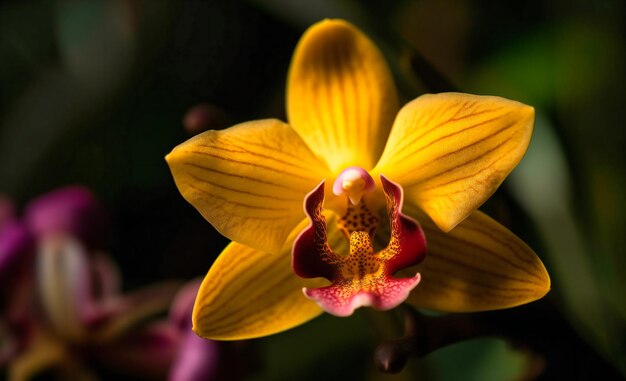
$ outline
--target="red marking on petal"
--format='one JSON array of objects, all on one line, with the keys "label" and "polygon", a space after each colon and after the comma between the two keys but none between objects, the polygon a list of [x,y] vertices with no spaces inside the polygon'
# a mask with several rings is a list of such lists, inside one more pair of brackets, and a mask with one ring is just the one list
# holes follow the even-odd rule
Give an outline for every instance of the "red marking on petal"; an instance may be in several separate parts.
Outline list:
[{"label": "red marking on petal", "polygon": [[312,278],[323,277],[330,280],[336,276],[336,266],[332,265],[328,259],[334,255],[327,242],[326,227],[326,221],[323,213],[324,189],[325,181],[322,181],[316,188],[305,197],[304,208],[305,212],[311,221],[311,224],[304,230],[300,234],[294,242],[292,252],[292,269],[299,276],[303,278]]},{"label": "red marking on petal", "polygon": [[387,248],[381,251],[381,255],[387,258],[387,267],[390,276],[401,269],[413,266],[423,261],[426,255],[426,241],[424,233],[417,221],[406,215],[401,212],[403,204],[403,191],[401,186],[381,175],[381,181],[387,200],[387,208],[391,226],[391,237]]}]

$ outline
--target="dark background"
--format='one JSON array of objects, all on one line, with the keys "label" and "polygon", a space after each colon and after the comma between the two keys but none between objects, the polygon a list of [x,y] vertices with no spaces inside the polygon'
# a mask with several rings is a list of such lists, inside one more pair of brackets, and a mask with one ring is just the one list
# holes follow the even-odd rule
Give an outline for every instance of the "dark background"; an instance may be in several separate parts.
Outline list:
[{"label": "dark background", "polygon": [[[248,1],[102,1],[60,0],[56,1],[6,1],[0,4],[0,191],[23,205],[37,195],[67,184],[85,184],[97,194],[110,213],[112,225],[108,249],[120,265],[127,290],[168,278],[189,279],[203,275],[227,242],[178,194],[163,157],[176,145],[191,136],[181,122],[188,109],[202,102],[214,107],[207,126],[220,129],[241,121],[270,117],[284,118],[284,84],[291,54],[300,34],[312,23],[326,17],[342,17],[356,24],[379,44],[392,67],[403,98],[408,101],[422,93],[458,89],[465,92],[506,96],[532,105],[538,110],[535,131],[527,157],[484,209],[533,246],[550,271],[554,288],[540,306],[538,317],[519,331],[540,333],[531,356],[493,338],[445,348],[422,360],[411,360],[408,370],[392,379],[515,379],[525,372],[545,379],[596,376],[619,378],[616,368],[626,372],[626,308],[625,287],[626,169],[624,110],[626,5],[622,0],[576,1],[479,1],[475,0],[325,1],[252,0]],[[311,375],[347,379],[379,379],[369,360],[376,343],[389,337],[369,329],[382,315],[360,312],[350,319],[325,318],[281,335],[256,341],[261,353],[253,379],[312,379]]]}]

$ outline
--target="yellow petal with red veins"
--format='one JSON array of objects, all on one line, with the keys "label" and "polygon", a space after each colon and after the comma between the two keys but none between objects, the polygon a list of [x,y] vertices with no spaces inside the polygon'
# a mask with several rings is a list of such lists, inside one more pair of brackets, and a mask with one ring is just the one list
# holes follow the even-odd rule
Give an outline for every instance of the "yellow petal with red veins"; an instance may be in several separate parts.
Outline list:
[{"label": "yellow petal with red veins", "polygon": [[534,118],[534,108],[521,103],[497,97],[455,93],[421,96],[404,106],[397,116],[384,152],[373,172],[382,174],[404,186],[406,200],[417,205],[429,215],[442,230],[449,231],[475,210],[492,195],[505,178],[518,163],[526,151],[532,133]]},{"label": "yellow petal with red veins", "polygon": [[422,274],[422,282],[410,295],[406,302],[418,307],[449,312],[469,312],[509,308],[536,300],[544,296],[550,289],[550,278],[542,262],[532,250],[520,239],[507,229],[483,213],[476,211],[449,233],[444,233],[426,216],[420,213],[412,213],[420,222],[427,240],[427,258],[415,268]]},{"label": "yellow petal with red veins", "polygon": [[314,155],[294,130],[286,124],[277,120],[269,119],[248,122],[220,131],[208,131],[192,138],[176,147],[166,158],[179,191],[220,233],[233,240],[264,251],[273,252],[280,250],[289,234],[296,224],[304,218],[302,203],[305,195],[330,173],[325,164]]},{"label": "yellow petal with red veins", "polygon": [[[303,280],[292,271],[291,256],[291,247],[296,236],[307,224],[308,220],[303,220],[293,233],[279,254],[272,255],[232,242],[220,255],[211,268],[203,281],[198,293],[192,318],[194,331],[202,337],[220,340],[238,340],[266,336],[295,327],[306,322],[322,313],[316,303],[303,296],[303,287],[319,287],[329,283],[321,279]],[[333,245],[340,246],[343,236],[336,228],[329,232],[329,239]]]},{"label": "yellow petal with red veins", "polygon": [[382,151],[384,143],[398,108],[397,93],[394,82],[383,56],[373,43],[358,29],[343,20],[324,20],[310,27],[303,35],[295,51],[290,68],[287,90],[287,110],[289,122],[299,133],[315,153],[326,160],[331,170],[336,173],[349,166],[356,165],[367,169],[371,168]]}]

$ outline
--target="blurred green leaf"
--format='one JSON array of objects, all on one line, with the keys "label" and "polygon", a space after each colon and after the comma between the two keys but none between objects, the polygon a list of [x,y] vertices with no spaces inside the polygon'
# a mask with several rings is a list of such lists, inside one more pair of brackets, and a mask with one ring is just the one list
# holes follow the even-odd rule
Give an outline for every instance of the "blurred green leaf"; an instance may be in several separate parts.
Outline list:
[{"label": "blurred green leaf", "polygon": [[364,317],[362,311],[358,311],[354,316],[347,318],[337,318],[326,314],[298,328],[267,338],[259,340],[262,357],[261,362],[263,366],[255,380],[261,381],[306,380],[345,380],[349,379],[362,380],[373,366],[371,358],[372,354],[367,349],[373,347],[371,335],[373,331]]},{"label": "blurred green leaf", "polygon": [[[618,111],[625,99],[623,94],[625,49],[623,36],[618,33],[620,23],[597,24],[597,14],[586,14],[586,17],[563,17],[558,22],[526,34],[484,57],[469,76],[468,88],[480,93],[495,94],[526,102],[537,108],[537,121],[532,141],[524,159],[511,176],[509,184],[514,195],[537,224],[547,250],[538,254],[546,260],[552,276],[554,293],[562,298],[569,317],[583,335],[626,372],[626,348],[621,344],[626,336],[626,301],[618,291],[626,287],[622,274],[626,269],[626,263],[618,253],[623,251],[623,231],[626,221],[626,206],[620,184],[625,184],[623,146],[623,133],[615,125],[622,122]],[[557,127],[547,115],[557,116]]]},{"label": "blurred green leaf", "polygon": [[[55,145],[73,129],[106,108],[132,69],[133,39],[133,28],[130,22],[131,2],[119,1],[95,2],[84,0],[58,0],[55,11],[46,13],[54,27],[61,58],[59,62],[52,61],[32,74],[29,85],[10,101],[11,105],[2,119],[2,129],[0,133],[0,174],[3,190],[9,193],[17,193],[31,177],[36,178],[45,157]],[[11,60],[22,60],[17,56],[7,58]],[[48,6],[39,5],[47,11]]]},{"label": "blurred green leaf", "polygon": [[534,105],[549,105],[553,103],[554,98],[556,75],[554,43],[553,31],[538,31],[517,41],[513,41],[502,49],[495,52],[490,56],[485,58],[466,78],[467,82],[462,87],[471,92],[476,92],[484,94],[495,94]]},{"label": "blurred green leaf", "polygon": [[425,358],[430,366],[430,379],[441,381],[455,381],[459,380],[470,381],[493,381],[516,380],[525,372],[528,364],[528,357],[519,351],[514,351],[505,341],[497,339],[479,339],[455,344],[438,350]]},{"label": "blurred green leaf", "polygon": [[599,291],[602,275],[595,273],[592,259],[598,252],[590,253],[590,237],[581,226],[572,210],[573,201],[570,187],[572,183],[563,150],[548,120],[538,112],[532,143],[522,162],[511,175],[509,184],[513,194],[536,222],[547,249],[546,253],[540,253],[547,261],[553,280],[553,290],[563,298],[570,317],[579,330],[606,354],[616,358],[620,356],[618,333],[619,329],[615,322],[615,311],[607,307],[605,295]]}]

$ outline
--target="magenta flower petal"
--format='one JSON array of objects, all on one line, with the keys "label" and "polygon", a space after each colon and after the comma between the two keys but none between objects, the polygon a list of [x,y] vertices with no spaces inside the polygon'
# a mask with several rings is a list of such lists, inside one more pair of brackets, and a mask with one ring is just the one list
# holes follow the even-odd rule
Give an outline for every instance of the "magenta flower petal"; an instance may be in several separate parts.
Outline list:
[{"label": "magenta flower petal", "polygon": [[192,325],[191,316],[196,297],[201,283],[201,279],[194,279],[186,284],[177,294],[175,297],[170,310],[170,318],[174,323],[177,326],[182,330],[190,330]]},{"label": "magenta flower petal", "polygon": [[216,379],[221,353],[218,342],[201,338],[196,335],[190,328],[188,330],[182,341],[179,351],[170,371],[169,381],[207,381]]},{"label": "magenta flower petal", "polygon": [[13,266],[22,259],[26,259],[25,257],[32,246],[33,241],[31,236],[25,227],[20,223],[14,220],[12,221],[6,221],[0,228],[0,279],[3,279],[13,271]]},{"label": "magenta flower petal", "polygon": [[26,228],[20,223],[14,220],[4,223],[0,228],[0,309],[6,320],[12,323],[20,324],[29,319],[32,297],[32,270],[34,254],[33,246],[34,242],[32,237]]},{"label": "magenta flower petal", "polygon": [[201,283],[200,278],[189,282],[179,291],[174,300],[170,312],[170,320],[179,328],[182,335],[182,342],[175,360],[172,366],[169,376],[169,381],[194,381],[211,380],[216,379],[218,372],[221,368],[220,361],[224,351],[224,343],[220,343],[198,337],[191,329],[191,316],[196,296]]},{"label": "magenta flower petal", "polygon": [[92,193],[87,188],[80,186],[68,186],[48,193],[32,201],[26,209],[24,220],[33,233],[38,236],[59,233],[71,234],[77,237],[89,248],[101,246],[104,242],[107,225],[105,215]]},{"label": "magenta flower petal", "polygon": [[182,338],[179,331],[168,322],[160,322],[151,324],[140,330],[134,330],[107,345],[103,346],[93,355],[108,367],[127,374],[140,376],[144,379],[158,378],[163,379],[168,373],[181,343]]}]

